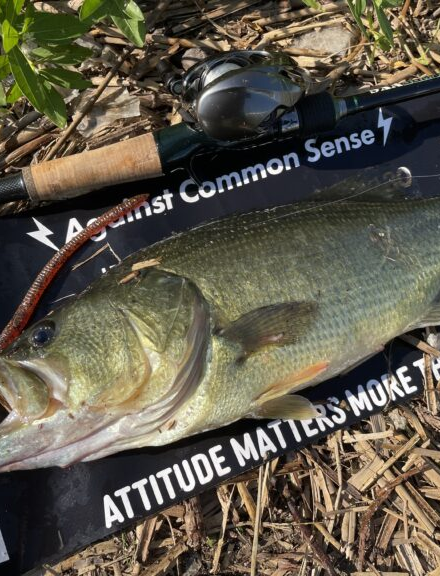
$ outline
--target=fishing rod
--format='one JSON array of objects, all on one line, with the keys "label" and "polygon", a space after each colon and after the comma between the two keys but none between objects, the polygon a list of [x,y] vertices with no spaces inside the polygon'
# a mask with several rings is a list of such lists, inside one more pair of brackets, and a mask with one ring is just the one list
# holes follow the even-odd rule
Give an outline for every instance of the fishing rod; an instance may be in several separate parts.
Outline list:
[{"label": "fishing rod", "polygon": [[334,97],[326,92],[310,94],[310,84],[286,54],[263,51],[244,50],[228,52],[208,58],[196,64],[181,76],[172,73],[167,65],[162,65],[162,73],[168,89],[182,100],[184,122],[99,149],[88,151],[23,168],[21,172],[0,179],[0,204],[14,200],[53,201],[76,197],[107,186],[160,176],[188,164],[194,155],[226,148],[254,146],[295,134],[305,136],[332,130],[341,118],[360,112],[440,92],[440,76],[418,81],[379,92],[341,98]]}]

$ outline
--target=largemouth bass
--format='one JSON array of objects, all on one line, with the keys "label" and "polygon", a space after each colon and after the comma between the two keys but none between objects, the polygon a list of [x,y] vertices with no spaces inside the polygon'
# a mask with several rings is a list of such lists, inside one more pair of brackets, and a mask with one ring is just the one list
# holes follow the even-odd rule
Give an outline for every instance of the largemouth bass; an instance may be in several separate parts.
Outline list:
[{"label": "largemouth bass", "polygon": [[0,394],[9,414],[0,427],[0,471],[60,465],[99,458],[125,449],[161,445],[244,418],[310,418],[317,414],[312,404],[296,392],[339,374],[380,350],[390,339],[413,328],[440,322],[440,199],[375,202],[347,202],[300,204],[229,217],[169,238],[138,252],[92,284],[85,292],[25,331],[0,357]]}]

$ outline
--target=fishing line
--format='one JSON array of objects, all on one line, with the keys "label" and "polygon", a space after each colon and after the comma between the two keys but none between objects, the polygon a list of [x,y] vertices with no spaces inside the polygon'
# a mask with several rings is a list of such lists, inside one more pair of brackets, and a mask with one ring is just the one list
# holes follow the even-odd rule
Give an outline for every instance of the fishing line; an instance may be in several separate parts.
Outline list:
[{"label": "fishing line", "polygon": [[[277,215],[267,219],[266,222],[275,222],[284,218],[295,215],[320,209],[324,207],[343,202],[356,198],[375,190],[381,187],[385,184],[390,184],[398,182],[403,182],[408,179],[408,175],[403,175],[387,181],[388,182],[382,182],[364,190],[358,191],[343,197],[328,201],[310,200],[314,204],[311,206],[309,205],[301,209],[294,209],[281,215]],[[411,175],[411,180],[426,178],[440,178],[440,173],[428,175]],[[201,229],[212,225],[215,221],[209,220],[211,221],[204,222],[192,228],[192,230]],[[260,225],[260,222],[246,224],[249,229]],[[258,211],[260,213],[264,211],[272,211],[279,207],[276,206]],[[235,215],[239,218],[248,215],[249,213]],[[183,232],[176,234],[176,236],[183,234]],[[298,201],[297,204],[303,203],[302,201]],[[403,196],[402,200],[406,199]]]},{"label": "fishing line", "polygon": [[[403,182],[408,178],[404,176],[400,176],[386,182],[382,182],[369,188],[348,195],[342,198],[339,198],[326,202],[315,200],[313,206],[308,206],[302,209],[293,210],[281,215],[278,215],[268,219],[267,221],[277,221],[290,216],[321,209],[323,207],[329,206],[347,201],[361,196],[382,187],[386,184],[392,184],[400,181]],[[411,175],[411,180],[415,179],[430,178],[440,178],[440,173],[428,175]],[[259,223],[255,223],[248,226],[251,227],[259,225]],[[402,201],[406,198],[402,197]],[[275,209],[274,207],[269,210]]]}]

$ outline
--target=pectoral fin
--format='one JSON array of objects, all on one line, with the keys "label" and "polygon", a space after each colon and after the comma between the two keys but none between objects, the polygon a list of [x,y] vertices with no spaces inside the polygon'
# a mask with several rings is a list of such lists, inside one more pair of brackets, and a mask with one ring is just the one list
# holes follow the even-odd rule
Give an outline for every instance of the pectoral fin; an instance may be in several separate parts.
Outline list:
[{"label": "pectoral fin", "polygon": [[298,420],[309,419],[319,416],[318,412],[311,402],[305,397],[297,395],[290,395],[271,400],[266,402],[258,408],[254,415],[259,418],[270,418],[291,419]]},{"label": "pectoral fin", "polygon": [[245,354],[249,354],[269,345],[280,346],[296,342],[308,328],[317,310],[317,304],[313,302],[287,302],[263,307],[250,311],[219,331],[219,335],[223,337],[239,343],[242,347]]}]

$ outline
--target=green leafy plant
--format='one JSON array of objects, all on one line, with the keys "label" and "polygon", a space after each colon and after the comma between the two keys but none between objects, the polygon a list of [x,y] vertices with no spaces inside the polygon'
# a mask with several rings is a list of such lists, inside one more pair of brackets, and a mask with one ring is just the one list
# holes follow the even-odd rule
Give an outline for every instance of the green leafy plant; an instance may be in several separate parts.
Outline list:
[{"label": "green leafy plant", "polygon": [[[384,9],[397,7],[401,5],[404,0],[371,0],[371,5],[367,6],[367,0],[346,0],[351,13],[359,27],[365,37],[372,37],[384,49],[388,49],[393,46],[394,38],[393,30],[391,24],[384,11]],[[376,31],[374,25],[374,15],[376,16],[380,32]],[[367,28],[362,21],[362,16],[366,17],[368,24]]]},{"label": "green leafy plant", "polygon": [[[393,45],[393,30],[390,22],[386,15],[384,10],[388,8],[393,8],[402,5],[403,0],[346,0],[348,6],[351,13],[363,35],[368,38],[372,38],[376,42],[384,49],[390,49]],[[315,0],[303,0],[303,3],[312,8],[318,9],[322,6]],[[379,27],[379,31],[375,30],[374,19],[376,17]],[[369,26],[364,26],[363,17],[367,20]]]},{"label": "green leafy plant", "polygon": [[71,14],[55,14],[37,11],[29,0],[0,0],[0,19],[2,43],[2,54],[0,54],[0,106],[4,107],[15,102],[23,94],[35,108],[44,114],[60,127],[65,125],[67,118],[66,106],[60,92],[55,87],[83,89],[91,85],[73,66],[81,63],[93,53],[75,42],[100,20],[112,21],[124,35],[137,46],[142,46],[145,38],[144,16],[134,0],[85,0],[79,15]]},{"label": "green leafy plant", "polygon": [[132,42],[137,46],[143,46],[146,31],[145,30],[144,15],[134,0],[85,0],[81,7],[80,14],[80,18],[82,22],[91,22],[104,19],[111,20],[122,33]]}]

